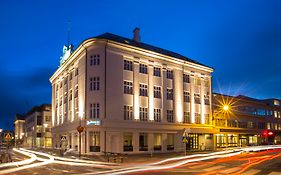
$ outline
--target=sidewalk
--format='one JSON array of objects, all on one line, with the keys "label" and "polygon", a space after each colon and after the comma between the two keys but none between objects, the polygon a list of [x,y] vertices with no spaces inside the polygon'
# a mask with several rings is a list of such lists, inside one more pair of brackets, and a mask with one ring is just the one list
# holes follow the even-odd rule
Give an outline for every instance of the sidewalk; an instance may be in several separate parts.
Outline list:
[{"label": "sidewalk", "polygon": [[[174,152],[162,153],[158,153],[133,154],[129,154],[122,156],[123,158],[123,162],[121,162],[117,157],[116,163],[136,164],[149,163],[160,161],[164,159],[175,157],[179,157],[184,156],[184,152]],[[104,155],[81,155],[81,159],[86,160],[108,162],[108,157]],[[58,156],[62,157],[60,151],[62,150],[58,149],[54,149],[38,148],[33,148],[32,150],[43,152],[56,156]],[[67,158],[78,159],[79,157],[78,153],[77,151],[73,151],[65,154],[63,157]],[[191,151],[187,152],[187,155],[198,154],[203,153],[201,154],[215,152],[213,151]],[[111,158],[110,162],[113,162]]]}]

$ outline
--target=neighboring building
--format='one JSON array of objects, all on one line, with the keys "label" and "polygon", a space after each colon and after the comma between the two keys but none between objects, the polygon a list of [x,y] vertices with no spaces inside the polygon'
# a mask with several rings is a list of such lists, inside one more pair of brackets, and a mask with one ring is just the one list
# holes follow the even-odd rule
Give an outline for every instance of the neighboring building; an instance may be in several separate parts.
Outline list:
[{"label": "neighboring building", "polygon": [[261,100],[248,97],[244,96],[230,96],[219,94],[213,94],[213,102],[214,112],[213,114],[215,127],[217,128],[216,141],[216,148],[227,147],[244,146],[249,145],[272,144],[281,144],[281,100],[275,99],[269,99]]},{"label": "neighboring building", "polygon": [[15,144],[18,145],[22,145],[24,142],[25,125],[25,116],[20,114],[16,114],[15,116],[14,127],[15,131],[14,129],[15,135]]},{"label": "neighboring building", "polygon": [[[140,42],[139,29],[134,29],[134,40],[108,33],[83,41],[74,52],[72,46],[64,47],[64,54],[61,58],[61,64],[50,79],[52,86],[52,118],[53,147],[60,147],[62,143],[62,138],[66,138],[68,148],[72,148],[87,153],[115,152],[138,153],[176,151],[183,151],[182,135],[186,127],[190,138],[188,146],[192,149],[212,149],[214,145],[213,138],[215,130],[212,125],[211,106],[211,97],[212,93],[211,84],[211,75],[213,69],[181,55],[176,53]],[[86,128],[82,133],[82,145],[80,150],[77,128],[80,124]]]},{"label": "neighboring building", "polygon": [[25,146],[32,147],[51,147],[52,145],[51,130],[52,124],[52,120],[51,105],[47,104],[42,104],[44,105],[34,107],[26,114],[25,123],[25,140]]}]

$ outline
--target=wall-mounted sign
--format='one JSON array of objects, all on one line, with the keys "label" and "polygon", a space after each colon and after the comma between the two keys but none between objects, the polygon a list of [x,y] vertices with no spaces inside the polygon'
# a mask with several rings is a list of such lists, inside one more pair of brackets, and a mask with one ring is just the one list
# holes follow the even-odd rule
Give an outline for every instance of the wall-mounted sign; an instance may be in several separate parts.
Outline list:
[{"label": "wall-mounted sign", "polygon": [[99,120],[89,120],[91,121],[87,121],[87,125],[101,125],[101,121]]}]

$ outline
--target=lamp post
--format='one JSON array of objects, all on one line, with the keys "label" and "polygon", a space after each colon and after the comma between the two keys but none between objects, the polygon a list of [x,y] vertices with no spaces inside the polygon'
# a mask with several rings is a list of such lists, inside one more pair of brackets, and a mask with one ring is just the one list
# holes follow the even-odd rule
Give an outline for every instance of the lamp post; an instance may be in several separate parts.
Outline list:
[{"label": "lamp post", "polygon": [[79,134],[79,158],[81,158],[81,147],[82,149],[81,144],[81,140],[82,142],[81,138],[81,134],[84,130],[84,126],[83,128],[82,123],[83,112],[78,112],[80,120],[80,124],[77,128],[77,130]]}]

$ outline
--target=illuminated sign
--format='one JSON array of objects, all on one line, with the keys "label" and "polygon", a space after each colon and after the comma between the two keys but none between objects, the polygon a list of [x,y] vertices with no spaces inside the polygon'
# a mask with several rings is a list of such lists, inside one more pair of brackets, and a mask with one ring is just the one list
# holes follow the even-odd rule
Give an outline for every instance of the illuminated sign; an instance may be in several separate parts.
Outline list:
[{"label": "illuminated sign", "polygon": [[101,121],[99,120],[89,120],[91,121],[87,121],[87,125],[101,125]]},{"label": "illuminated sign", "polygon": [[65,46],[64,44],[63,49],[63,53],[61,57],[60,58],[60,65],[62,65],[69,57],[73,51],[74,50],[74,46],[73,45]]}]

